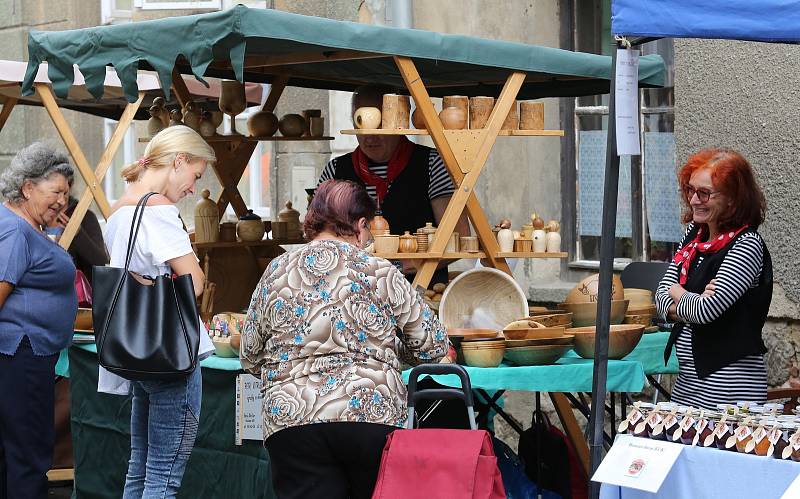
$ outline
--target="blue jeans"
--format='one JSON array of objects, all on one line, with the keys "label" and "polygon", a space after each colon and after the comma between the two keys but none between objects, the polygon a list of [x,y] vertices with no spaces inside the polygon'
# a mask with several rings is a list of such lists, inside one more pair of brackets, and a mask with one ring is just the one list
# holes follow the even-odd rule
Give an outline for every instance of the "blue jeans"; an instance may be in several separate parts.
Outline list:
[{"label": "blue jeans", "polygon": [[197,435],[201,401],[202,380],[199,367],[183,381],[132,381],[131,437],[131,456],[122,499],[150,499],[175,498]]}]

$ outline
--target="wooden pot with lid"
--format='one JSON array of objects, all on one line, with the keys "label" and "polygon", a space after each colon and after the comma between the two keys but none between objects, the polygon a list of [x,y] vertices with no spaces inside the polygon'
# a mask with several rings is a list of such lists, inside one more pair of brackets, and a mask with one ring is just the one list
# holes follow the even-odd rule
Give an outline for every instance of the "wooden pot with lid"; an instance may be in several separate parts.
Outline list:
[{"label": "wooden pot with lid", "polygon": [[282,222],[286,222],[286,237],[291,240],[300,239],[302,238],[302,227],[300,221],[300,212],[292,208],[292,201],[287,201],[284,209],[280,210],[278,214],[278,221]]}]

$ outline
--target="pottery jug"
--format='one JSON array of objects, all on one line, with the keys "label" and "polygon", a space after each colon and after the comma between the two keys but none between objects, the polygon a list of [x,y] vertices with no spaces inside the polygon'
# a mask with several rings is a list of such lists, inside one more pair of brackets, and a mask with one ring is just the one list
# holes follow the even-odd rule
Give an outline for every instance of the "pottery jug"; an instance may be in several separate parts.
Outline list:
[{"label": "pottery jug", "polygon": [[151,117],[148,121],[147,125],[148,133],[151,137],[155,135],[163,129],[164,125],[161,116],[161,114],[166,111],[162,108],[154,105],[149,108],[149,112]]},{"label": "pottery jug", "polygon": [[302,230],[299,219],[300,215],[298,211],[292,208],[292,201],[287,201],[284,208],[278,214],[278,218],[279,220],[287,223],[286,232],[286,237],[291,240],[300,239],[302,238]]},{"label": "pottery jug", "polygon": [[261,111],[254,114],[247,120],[247,125],[251,136],[256,137],[271,137],[277,131],[279,122],[277,117],[274,113],[267,111]]},{"label": "pottery jug", "polygon": [[285,114],[279,122],[278,127],[281,133],[285,137],[300,137],[304,133],[306,126],[305,120],[300,114]]},{"label": "pottery jug", "polygon": [[210,191],[204,188],[201,192],[201,198],[196,204],[194,211],[195,235],[195,243],[201,243],[216,242],[219,237],[219,211],[216,203],[210,200]]},{"label": "pottery jug", "polygon": [[417,241],[415,236],[411,235],[409,231],[405,231],[404,235],[400,236],[399,241],[399,253],[412,253],[417,251]]},{"label": "pottery jug", "polygon": [[379,128],[381,121],[381,110],[375,107],[361,107],[356,110],[353,117],[354,126],[359,129],[375,129]]},{"label": "pottery jug", "polygon": [[439,113],[439,117],[445,129],[458,130],[465,129],[467,124],[467,116],[463,109],[456,107],[446,107]]},{"label": "pottery jug", "polygon": [[188,101],[185,106],[183,110],[183,123],[194,130],[199,131],[201,117],[198,109],[196,105],[193,101]]},{"label": "pottery jug", "polygon": [[170,113],[170,117],[169,126],[181,125],[183,124],[182,119],[182,115],[181,111],[177,109],[173,109]]},{"label": "pottery jug", "polygon": [[240,240],[249,242],[262,240],[263,238],[265,228],[263,222],[260,217],[251,210],[248,210],[246,214],[241,216],[237,225],[237,234]]},{"label": "pottery jug", "polygon": [[546,252],[551,252],[556,253],[561,251],[560,247],[561,241],[561,237],[559,232],[555,231],[551,231],[546,234]]},{"label": "pottery jug", "polygon": [[544,230],[540,229],[533,230],[533,251],[537,253],[546,252],[546,234]]},{"label": "pottery jug", "polygon": [[157,97],[153,99],[152,106],[160,109],[160,113],[159,116],[163,124],[163,128],[169,127],[169,112],[166,108],[166,100],[162,97]]},{"label": "pottery jug", "polygon": [[386,235],[390,234],[390,227],[388,221],[382,216],[380,211],[378,211],[370,223],[370,230],[373,236],[380,235]]},{"label": "pottery jug", "polygon": [[497,233],[497,238],[500,249],[500,251],[504,253],[508,253],[513,252],[514,244],[514,235],[512,230],[508,229],[500,229]]},{"label": "pottery jug", "polygon": [[200,123],[199,132],[203,137],[210,137],[216,135],[216,128],[212,120],[212,116],[210,112],[206,110],[201,115],[201,119]]}]

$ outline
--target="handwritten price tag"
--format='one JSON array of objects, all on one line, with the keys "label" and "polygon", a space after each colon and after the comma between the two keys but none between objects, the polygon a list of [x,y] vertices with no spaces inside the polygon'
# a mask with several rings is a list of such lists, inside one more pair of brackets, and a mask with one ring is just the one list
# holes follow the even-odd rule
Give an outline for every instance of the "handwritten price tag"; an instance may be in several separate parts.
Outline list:
[{"label": "handwritten price tag", "polygon": [[591,480],[598,482],[605,483],[656,493],[682,451],[684,445],[668,442],[651,440],[624,435],[620,435],[598,468]]},{"label": "handwritten price tag", "polygon": [[236,382],[236,414],[235,435],[236,445],[241,445],[243,440],[263,440],[262,420],[261,416],[262,410],[261,380],[250,374],[237,375]]}]

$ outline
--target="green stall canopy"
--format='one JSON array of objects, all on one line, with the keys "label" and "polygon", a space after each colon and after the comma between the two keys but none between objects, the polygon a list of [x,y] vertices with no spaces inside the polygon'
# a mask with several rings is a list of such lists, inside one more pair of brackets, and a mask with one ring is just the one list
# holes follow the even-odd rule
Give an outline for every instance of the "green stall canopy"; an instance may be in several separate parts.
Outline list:
[{"label": "green stall canopy", "polygon": [[[74,63],[85,77],[87,90],[97,98],[102,97],[106,66],[113,66],[120,79],[125,96],[131,102],[137,98],[137,70],[153,70],[158,73],[165,91],[169,93],[173,68],[184,74],[192,74],[202,82],[204,76],[268,83],[278,76],[290,76],[289,85],[310,88],[351,91],[363,84],[381,84],[394,86],[404,93],[405,85],[392,56],[405,56],[413,60],[430,95],[498,95],[510,71],[524,72],[528,75],[517,98],[528,99],[552,96],[574,96],[608,93],[611,73],[611,57],[539,46],[418,30],[369,25],[294,14],[268,9],[251,9],[240,5],[229,10],[213,13],[56,32],[31,31],[29,35],[29,62],[22,93],[30,94],[39,63],[49,62],[48,75],[57,96],[65,97],[73,83]],[[665,66],[659,55],[640,58],[639,86],[650,87],[664,85]]]}]

